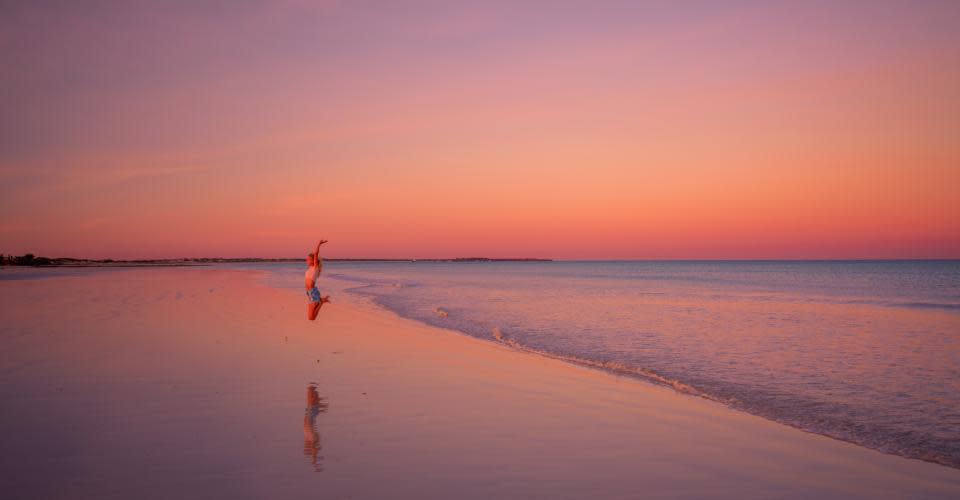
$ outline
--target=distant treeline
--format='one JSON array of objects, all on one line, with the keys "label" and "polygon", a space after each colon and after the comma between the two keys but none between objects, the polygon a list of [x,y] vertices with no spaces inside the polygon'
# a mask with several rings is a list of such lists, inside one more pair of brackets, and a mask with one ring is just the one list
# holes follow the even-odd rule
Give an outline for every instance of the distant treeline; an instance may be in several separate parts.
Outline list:
[{"label": "distant treeline", "polygon": [[55,265],[55,259],[51,259],[46,257],[37,257],[30,253],[20,256],[0,254],[0,265],[38,266],[51,265]]},{"label": "distant treeline", "polygon": [[20,256],[4,255],[0,253],[0,265],[25,266],[154,266],[199,265],[215,263],[288,262],[298,262],[304,259],[296,258],[191,258],[167,259],[142,259],[126,260],[104,259],[83,259],[64,257],[55,258],[45,257],[38,257],[33,254],[27,254]]},{"label": "distant treeline", "polygon": [[[58,258],[38,257],[33,254],[27,254],[19,256],[0,254],[0,265],[7,266],[171,266],[200,265],[218,263],[250,263],[273,262],[302,262],[304,258],[258,258],[254,257],[238,258],[196,258],[119,260],[109,259],[82,259],[62,257]],[[367,258],[328,258],[323,260],[330,262],[479,262],[547,262],[553,259],[529,258],[497,258],[475,257],[461,257],[446,259],[389,259]]]}]

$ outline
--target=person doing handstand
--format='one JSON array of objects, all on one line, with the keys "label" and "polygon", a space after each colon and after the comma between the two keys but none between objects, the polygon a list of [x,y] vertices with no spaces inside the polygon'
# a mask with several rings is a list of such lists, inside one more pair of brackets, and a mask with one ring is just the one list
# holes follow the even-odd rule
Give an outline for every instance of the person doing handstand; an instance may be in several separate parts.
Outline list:
[{"label": "person doing handstand", "polygon": [[307,311],[308,320],[315,320],[322,305],[329,302],[329,295],[322,297],[316,285],[322,270],[323,265],[322,258],[319,253],[320,246],[328,241],[321,239],[314,252],[309,254],[306,260],[308,267],[305,273],[305,284],[306,294],[308,298]]}]

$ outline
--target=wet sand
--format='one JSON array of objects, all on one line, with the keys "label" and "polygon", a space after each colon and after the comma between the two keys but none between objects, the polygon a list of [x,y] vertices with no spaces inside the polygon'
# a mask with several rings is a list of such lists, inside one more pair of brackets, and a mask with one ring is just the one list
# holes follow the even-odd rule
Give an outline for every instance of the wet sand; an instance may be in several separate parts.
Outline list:
[{"label": "wet sand", "polygon": [[665,388],[524,353],[396,317],[388,312],[335,299],[313,323],[306,321],[303,293],[267,287],[258,272],[211,267],[97,270],[45,279],[1,280],[0,425],[3,429],[0,483],[5,498],[383,498],[455,497],[460,498],[634,498],[638,497],[733,498],[942,498],[960,496],[960,470],[885,454],[789,428]]}]

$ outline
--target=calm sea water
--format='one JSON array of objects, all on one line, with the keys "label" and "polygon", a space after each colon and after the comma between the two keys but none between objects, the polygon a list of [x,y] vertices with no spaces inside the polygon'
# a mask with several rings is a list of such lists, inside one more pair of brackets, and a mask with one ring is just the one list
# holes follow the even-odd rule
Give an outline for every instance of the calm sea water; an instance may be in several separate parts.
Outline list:
[{"label": "calm sea water", "polygon": [[[324,284],[334,292],[350,291],[404,316],[517,348],[652,381],[782,423],[888,452],[960,467],[960,261],[875,262],[624,262],[460,263],[329,263]],[[300,266],[273,267],[276,283],[299,287]]]}]

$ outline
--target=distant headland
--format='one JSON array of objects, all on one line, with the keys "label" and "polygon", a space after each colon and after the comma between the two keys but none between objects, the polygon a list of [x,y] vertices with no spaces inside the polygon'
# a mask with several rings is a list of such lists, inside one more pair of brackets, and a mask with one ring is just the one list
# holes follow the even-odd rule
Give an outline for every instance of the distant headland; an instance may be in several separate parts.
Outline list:
[{"label": "distant headland", "polygon": [[[223,263],[261,263],[302,262],[304,258],[259,258],[255,257],[233,258],[212,257],[192,258],[119,260],[111,259],[84,259],[64,257],[51,258],[28,254],[17,256],[0,254],[0,266],[23,266],[42,267],[51,266],[74,267],[128,267],[151,266],[196,266]],[[395,258],[324,258],[325,262],[453,262],[457,263],[478,262],[549,262],[554,259],[536,258],[499,258],[477,257],[458,257],[454,258],[436,258],[430,259],[408,258],[401,259]]]}]

